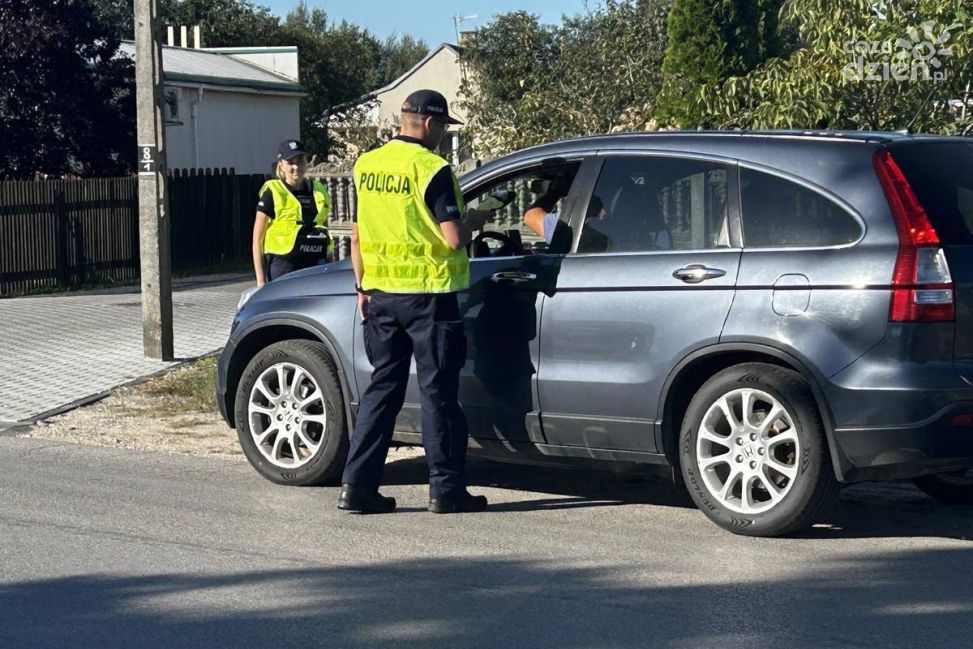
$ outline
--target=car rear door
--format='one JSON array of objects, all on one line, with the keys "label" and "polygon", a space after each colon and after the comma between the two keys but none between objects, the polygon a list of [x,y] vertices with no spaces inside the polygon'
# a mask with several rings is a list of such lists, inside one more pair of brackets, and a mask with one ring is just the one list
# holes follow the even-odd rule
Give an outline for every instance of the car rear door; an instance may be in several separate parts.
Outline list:
[{"label": "car rear door", "polygon": [[551,445],[659,453],[658,433],[660,393],[671,368],[694,350],[717,342],[732,302],[741,252],[733,226],[737,207],[735,163],[687,156],[605,154],[594,190],[572,224],[575,231],[573,251],[562,260],[553,294],[544,298],[542,307],[538,391],[544,435]]}]

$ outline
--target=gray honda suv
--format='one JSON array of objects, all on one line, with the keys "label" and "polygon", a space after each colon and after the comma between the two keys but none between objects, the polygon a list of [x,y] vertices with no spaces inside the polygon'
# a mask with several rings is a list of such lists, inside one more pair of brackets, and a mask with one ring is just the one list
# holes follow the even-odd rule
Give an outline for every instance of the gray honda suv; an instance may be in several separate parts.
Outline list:
[{"label": "gray honda suv", "polygon": [[[557,207],[558,222],[545,240],[517,228],[484,230],[471,244],[471,287],[459,296],[469,342],[459,395],[470,425],[470,452],[499,460],[666,472],[684,482],[697,505],[715,523],[735,533],[772,537],[805,528],[828,514],[842,483],[911,478],[930,495],[948,502],[973,503],[973,140],[862,132],[744,132],[613,134],[564,141],[522,150],[479,167],[459,179],[469,208],[494,211],[496,223],[518,219],[525,206],[557,179],[571,187]],[[299,486],[331,483],[340,477],[359,397],[369,380],[350,263],[342,262],[290,274],[262,288],[242,304],[219,362],[218,405],[254,468],[271,481]],[[396,442],[420,444],[420,397],[413,379],[397,424]]]}]

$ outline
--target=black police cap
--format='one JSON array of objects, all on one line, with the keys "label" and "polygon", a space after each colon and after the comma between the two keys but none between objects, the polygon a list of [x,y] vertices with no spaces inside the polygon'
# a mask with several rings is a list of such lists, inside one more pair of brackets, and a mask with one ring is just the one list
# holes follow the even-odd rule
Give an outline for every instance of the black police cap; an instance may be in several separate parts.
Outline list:
[{"label": "black police cap", "polygon": [[281,142],[279,146],[278,155],[278,159],[289,159],[301,155],[307,156],[308,154],[302,143],[297,140],[289,139]]},{"label": "black police cap", "polygon": [[402,105],[401,111],[405,113],[412,113],[430,116],[439,118],[449,124],[461,124],[463,123],[449,116],[447,101],[443,95],[433,90],[423,89],[411,93],[405,100]]}]

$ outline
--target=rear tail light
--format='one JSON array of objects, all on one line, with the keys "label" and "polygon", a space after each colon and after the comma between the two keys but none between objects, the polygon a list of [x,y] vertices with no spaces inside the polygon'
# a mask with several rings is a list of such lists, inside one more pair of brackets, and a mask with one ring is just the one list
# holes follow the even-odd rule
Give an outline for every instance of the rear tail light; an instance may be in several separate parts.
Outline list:
[{"label": "rear tail light", "polygon": [[882,150],[876,153],[873,161],[877,176],[886,195],[899,237],[899,248],[892,279],[892,295],[889,319],[894,322],[952,321],[955,316],[953,283],[939,237],[903,173],[888,150]]},{"label": "rear tail light", "polygon": [[950,426],[969,426],[973,425],[973,414],[963,414],[952,417],[948,422]]}]

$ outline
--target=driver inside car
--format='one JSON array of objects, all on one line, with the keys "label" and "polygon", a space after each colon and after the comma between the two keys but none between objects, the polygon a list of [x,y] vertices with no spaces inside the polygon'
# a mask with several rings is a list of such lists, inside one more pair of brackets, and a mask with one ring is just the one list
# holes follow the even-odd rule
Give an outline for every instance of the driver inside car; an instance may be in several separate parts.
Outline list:
[{"label": "driver inside car", "polygon": [[531,183],[531,191],[539,195],[525,212],[523,218],[524,224],[537,235],[542,236],[547,244],[551,244],[559,221],[559,216],[556,210],[556,205],[569,191],[571,184],[571,180],[563,176],[556,176],[549,180],[540,178]]}]

